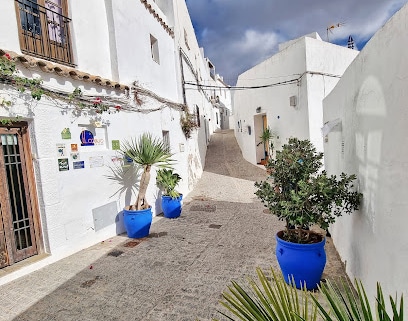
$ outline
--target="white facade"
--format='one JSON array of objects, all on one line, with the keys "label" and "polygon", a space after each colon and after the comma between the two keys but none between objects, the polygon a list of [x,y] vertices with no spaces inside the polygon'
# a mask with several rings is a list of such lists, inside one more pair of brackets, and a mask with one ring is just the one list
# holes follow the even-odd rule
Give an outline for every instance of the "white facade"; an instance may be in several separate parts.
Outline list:
[{"label": "white facade", "polygon": [[323,123],[322,106],[322,100],[332,89],[338,81],[344,71],[359,52],[322,41],[317,33],[314,33],[281,45],[278,53],[242,74],[238,78],[237,87],[244,87],[234,92],[234,126],[237,139],[245,159],[254,164],[260,163],[261,159],[265,158],[265,150],[260,138],[263,128],[269,127],[274,135],[273,143],[275,149],[280,149],[290,137],[297,137],[301,139],[310,139],[319,151],[323,151],[323,144],[320,132]]},{"label": "white facade", "polygon": [[[219,127],[210,122],[216,109],[204,93],[193,89],[186,94],[187,100],[183,99],[182,72],[186,81],[192,81],[192,74],[196,73],[202,82],[211,78],[205,67],[184,0],[166,1],[140,0],[90,1],[68,0],[68,13],[74,66],[68,67],[22,53],[19,40],[19,26],[14,1],[2,1],[0,5],[0,49],[15,56],[20,74],[28,78],[41,77],[44,88],[69,95],[76,88],[81,88],[84,97],[97,97],[111,106],[121,105],[121,112],[99,114],[83,112],[79,115],[68,102],[43,95],[40,101],[33,100],[28,93],[21,93],[6,84],[0,83],[0,97],[12,102],[10,106],[0,105],[0,118],[17,117],[28,124],[36,191],[36,203],[40,223],[38,253],[50,253],[50,257],[3,277],[0,269],[0,283],[4,283],[16,277],[124,231],[121,211],[123,207],[135,201],[135,195],[131,195],[130,186],[124,186],[107,178],[110,173],[109,167],[115,164],[118,153],[112,148],[112,141],[122,141],[150,131],[156,138],[168,133],[171,150],[176,161],[175,170],[183,177],[179,190],[186,195],[191,190],[203,171],[207,143],[212,132]],[[178,107],[184,102],[193,114],[197,105],[204,120],[204,125],[194,131],[190,139],[186,139],[180,125],[180,118],[183,114]],[[155,215],[161,212],[158,190],[155,185],[155,173],[153,172],[147,195]],[[190,60],[196,63],[190,71],[185,65],[181,71],[179,48],[185,46],[184,33],[186,29],[190,48]],[[93,146],[81,146],[80,136],[84,129],[91,131],[97,144]],[[68,158],[69,170],[60,172],[58,158]],[[66,127],[71,131],[71,138],[63,139],[61,133]],[[71,144],[78,144],[77,155],[71,155]],[[73,169],[74,162],[83,161],[84,168]],[[42,60],[47,66],[42,69]],[[122,194],[117,192],[124,187]]]},{"label": "white facade", "polygon": [[337,85],[324,101],[324,121],[329,122],[338,119],[342,122],[333,128],[328,135],[324,148],[326,168],[329,174],[338,174],[344,172],[358,175],[358,189],[363,195],[361,211],[341,218],[331,227],[332,236],[337,249],[346,266],[346,271],[351,278],[360,278],[368,291],[368,297],[373,299],[376,289],[376,282],[380,282],[385,293],[394,296],[396,292],[408,296],[408,277],[406,270],[408,258],[406,225],[408,227],[408,170],[408,148],[406,143],[408,116],[407,110],[408,92],[408,62],[406,58],[408,54],[408,32],[407,28],[408,6],[406,5],[389,20],[386,25],[375,34],[356,58]]}]

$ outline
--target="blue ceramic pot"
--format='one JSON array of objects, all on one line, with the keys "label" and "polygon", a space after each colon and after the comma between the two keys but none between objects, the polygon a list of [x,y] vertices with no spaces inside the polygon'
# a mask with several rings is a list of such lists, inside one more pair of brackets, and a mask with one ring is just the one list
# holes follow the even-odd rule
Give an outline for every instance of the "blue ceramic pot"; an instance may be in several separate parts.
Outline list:
[{"label": "blue ceramic pot", "polygon": [[150,228],[152,221],[152,212],[151,208],[141,210],[128,210],[124,209],[123,214],[124,212],[124,224],[129,238],[141,238],[145,237],[149,235]]},{"label": "blue ceramic pot", "polygon": [[182,199],[182,195],[178,196],[180,197],[174,198],[173,198],[169,196],[162,196],[162,207],[163,213],[166,218],[176,218],[180,216],[182,207],[181,204]]},{"label": "blue ceramic pot", "polygon": [[298,289],[305,286],[309,290],[315,289],[320,282],[321,278],[326,262],[326,254],[324,249],[325,241],[325,237],[320,243],[306,244],[299,244],[285,241],[280,238],[283,234],[283,231],[277,233],[276,238],[277,243],[276,250],[276,256],[286,283],[291,284],[293,278]]}]

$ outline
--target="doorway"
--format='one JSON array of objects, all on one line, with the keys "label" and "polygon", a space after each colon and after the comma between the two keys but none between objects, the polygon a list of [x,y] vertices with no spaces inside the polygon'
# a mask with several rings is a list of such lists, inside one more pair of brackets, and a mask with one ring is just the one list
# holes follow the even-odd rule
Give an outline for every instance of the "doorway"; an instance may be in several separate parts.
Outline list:
[{"label": "doorway", "polygon": [[34,255],[38,254],[41,242],[39,213],[36,198],[35,180],[33,172],[27,122],[15,123],[11,126],[0,126],[0,268],[8,266]]}]

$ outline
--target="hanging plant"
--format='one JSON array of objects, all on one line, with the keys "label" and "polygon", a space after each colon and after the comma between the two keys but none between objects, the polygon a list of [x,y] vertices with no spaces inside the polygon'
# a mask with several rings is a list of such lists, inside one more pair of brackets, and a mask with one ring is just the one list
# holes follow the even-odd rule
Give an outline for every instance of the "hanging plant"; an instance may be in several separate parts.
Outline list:
[{"label": "hanging plant", "polygon": [[193,130],[199,127],[197,123],[197,119],[195,114],[191,114],[187,109],[186,111],[185,109],[184,114],[181,115],[180,122],[182,130],[186,138],[191,138],[191,134]]}]

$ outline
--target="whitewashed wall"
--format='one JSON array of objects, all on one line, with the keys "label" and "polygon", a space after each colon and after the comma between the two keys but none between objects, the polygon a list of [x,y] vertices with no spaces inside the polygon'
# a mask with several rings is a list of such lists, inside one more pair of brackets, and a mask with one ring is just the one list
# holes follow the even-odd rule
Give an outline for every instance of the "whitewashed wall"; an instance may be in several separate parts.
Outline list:
[{"label": "whitewashed wall", "polygon": [[358,189],[363,195],[363,202],[360,211],[340,219],[331,227],[332,235],[337,249],[346,266],[346,271],[351,278],[359,277],[367,288],[369,297],[373,299],[377,280],[382,283],[384,292],[393,295],[398,292],[408,296],[408,276],[406,272],[406,266],[408,262],[408,237],[406,232],[408,204],[408,148],[406,143],[408,116],[407,110],[408,92],[408,62],[406,58],[408,53],[408,32],[407,28],[408,6],[405,6],[391,18],[385,26],[377,32],[356,58],[332,92],[324,101],[324,120],[329,121],[340,118],[342,122],[329,133],[325,149],[326,168],[331,175],[343,172],[358,174]]},{"label": "whitewashed wall", "polygon": [[[213,117],[214,107],[199,90],[192,90],[187,93],[187,101],[192,111],[195,104],[199,105],[203,124],[200,129],[194,132],[191,139],[186,140],[180,126],[180,112],[156,102],[148,101],[141,107],[150,108],[164,107],[160,111],[148,113],[125,112],[97,115],[104,127],[96,129],[98,139],[103,139],[103,144],[96,146],[80,146],[79,132],[85,127],[94,130],[91,124],[95,116],[74,116],[71,107],[55,99],[51,100],[44,96],[39,102],[30,100],[29,94],[19,94],[16,90],[0,84],[0,94],[14,102],[9,110],[0,106],[0,117],[20,116],[29,126],[45,249],[51,256],[25,269],[26,273],[124,231],[121,212],[124,206],[136,199],[127,193],[113,195],[121,186],[111,182],[107,177],[112,160],[118,154],[110,148],[112,140],[125,140],[148,131],[161,138],[163,130],[169,131],[171,148],[176,160],[175,169],[183,178],[178,189],[186,196],[201,176],[203,170],[208,139],[215,128],[210,123]],[[205,67],[204,58],[197,42],[185,2],[180,0],[174,8],[163,3],[161,8],[150,1],[161,18],[175,30],[174,39],[140,1],[119,0],[110,2],[69,0],[69,10],[72,21],[71,35],[74,55],[78,70],[110,79],[129,85],[134,81],[164,98],[178,102],[183,102],[180,79],[180,62],[177,51],[184,43],[184,28],[188,31],[188,41],[191,47],[189,55],[202,79],[210,78]],[[44,86],[69,93],[78,86],[87,95],[116,97],[124,94],[93,83],[82,82],[18,65],[23,76],[30,77],[41,77],[44,81]],[[18,31],[13,1],[2,1],[0,7],[0,48],[21,53],[18,38]],[[56,144],[65,144],[69,159],[70,143],[78,143],[80,159],[84,161],[85,168],[73,170],[70,158],[70,170],[63,172],[58,170]],[[159,192],[155,185],[155,172],[153,171],[147,195],[154,214],[160,213]],[[109,207],[111,224],[96,232],[94,223],[94,214],[102,212],[104,207]],[[159,41],[160,63],[153,61],[150,50],[150,33]],[[72,139],[66,140],[61,139],[61,131],[65,128],[70,128]],[[104,166],[91,168],[92,157],[102,158]],[[25,272],[21,271],[1,279],[1,284]],[[192,73],[185,68],[187,80],[193,80]],[[170,16],[165,16],[162,9]]]},{"label": "whitewashed wall", "polygon": [[[257,146],[262,129],[261,115],[266,115],[268,124],[275,136],[273,141],[275,148],[279,149],[291,137],[297,137],[301,139],[310,139],[321,152],[323,148],[322,138],[320,134],[320,129],[323,125],[322,112],[322,99],[332,89],[339,78],[327,74],[341,75],[357,54],[355,51],[325,42],[315,33],[281,45],[278,53],[239,76],[237,86],[253,87],[274,84],[278,85],[266,88],[241,90],[234,93],[234,124],[237,140],[246,159],[250,162],[256,164],[263,155],[262,145]],[[296,96],[296,106],[290,106],[290,96]],[[299,82],[282,85],[278,84],[299,78]],[[261,107],[260,112],[256,112],[257,107]],[[248,126],[252,127],[249,135]],[[238,129],[238,123],[242,125]]]},{"label": "whitewashed wall", "polygon": [[[204,54],[204,50],[198,44],[186,4],[184,0],[175,0],[173,3],[175,21],[174,30],[176,53],[176,64],[180,67],[180,60],[182,63],[185,82],[199,83],[205,85],[217,85],[216,81],[210,77],[207,61]],[[219,109],[214,107],[210,100],[213,90],[198,87],[190,85],[185,85],[184,90],[187,104],[191,113],[196,113],[196,106],[198,106],[201,126],[197,129],[193,131],[192,138],[187,141],[187,145],[190,152],[188,161],[190,174],[189,177],[189,187],[193,186],[201,175],[205,165],[205,159],[208,143],[212,134],[215,130],[220,128],[220,124],[216,124],[216,113],[219,113]],[[182,76],[180,68],[176,68],[179,81],[179,97],[183,96]],[[180,57],[179,47],[187,58]],[[227,104],[231,104],[231,99],[226,98]],[[162,6],[162,0],[157,3]]]}]

